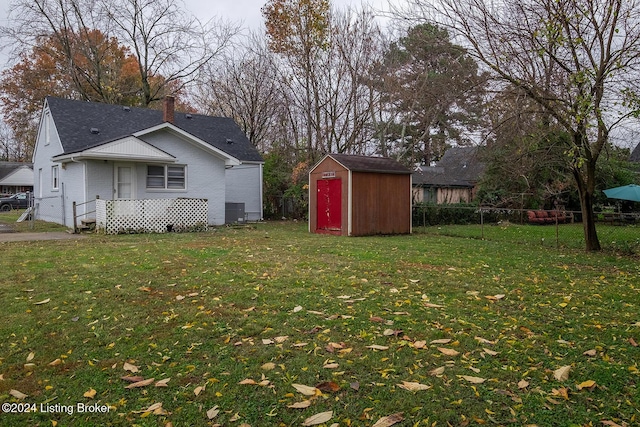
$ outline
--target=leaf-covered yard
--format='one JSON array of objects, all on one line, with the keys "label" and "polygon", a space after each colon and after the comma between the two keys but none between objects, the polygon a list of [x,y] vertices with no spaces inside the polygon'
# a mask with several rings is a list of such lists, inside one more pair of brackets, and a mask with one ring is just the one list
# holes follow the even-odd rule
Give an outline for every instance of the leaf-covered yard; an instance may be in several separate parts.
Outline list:
[{"label": "leaf-covered yard", "polygon": [[[242,426],[334,425],[339,426],[591,425],[630,426],[640,422],[640,348],[640,263],[635,259],[552,249],[537,250],[515,244],[423,234],[388,237],[347,238],[309,234],[303,224],[263,224],[248,228],[225,228],[202,234],[93,236],[77,241],[2,243],[0,295],[5,309],[0,329],[0,399],[4,404],[0,425],[83,426],[101,425],[180,426],[205,425]],[[16,414],[30,408],[38,412]]]}]

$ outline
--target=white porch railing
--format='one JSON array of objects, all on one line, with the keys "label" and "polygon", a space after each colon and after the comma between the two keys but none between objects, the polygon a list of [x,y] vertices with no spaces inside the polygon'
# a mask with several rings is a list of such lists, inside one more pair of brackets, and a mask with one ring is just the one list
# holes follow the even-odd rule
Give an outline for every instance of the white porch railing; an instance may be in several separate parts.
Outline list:
[{"label": "white porch railing", "polygon": [[208,223],[208,199],[177,198],[173,199],[111,200],[100,199],[96,200],[96,230],[109,234],[138,233],[147,233],[151,232],[162,233],[172,231],[180,232],[189,231],[206,231]]}]

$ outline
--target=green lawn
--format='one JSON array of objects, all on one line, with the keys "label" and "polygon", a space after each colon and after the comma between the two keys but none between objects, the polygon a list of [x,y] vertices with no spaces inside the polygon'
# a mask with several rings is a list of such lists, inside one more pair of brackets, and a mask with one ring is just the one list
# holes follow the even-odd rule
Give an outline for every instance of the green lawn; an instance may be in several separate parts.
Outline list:
[{"label": "green lawn", "polygon": [[[39,412],[0,415],[0,425],[81,426],[103,425],[176,426],[220,425],[227,426],[301,425],[313,415],[329,412],[325,426],[370,426],[383,417],[398,414],[402,426],[529,425],[541,426],[636,425],[640,422],[640,347],[640,264],[637,258],[518,244],[516,239],[486,240],[419,233],[409,236],[347,238],[309,234],[305,224],[275,224],[222,229],[200,234],[89,236],[83,240],[2,243],[0,293],[5,313],[0,329],[0,400],[11,410],[23,409],[18,403],[33,405]],[[109,407],[107,414],[77,413],[78,404]],[[130,389],[126,376],[148,381]]]}]

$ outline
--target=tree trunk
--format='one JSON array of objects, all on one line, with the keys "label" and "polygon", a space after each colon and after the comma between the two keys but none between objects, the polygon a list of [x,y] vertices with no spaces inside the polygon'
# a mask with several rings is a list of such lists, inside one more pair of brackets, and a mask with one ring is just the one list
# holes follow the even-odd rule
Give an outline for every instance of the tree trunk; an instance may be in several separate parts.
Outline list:
[{"label": "tree trunk", "polygon": [[584,180],[579,170],[574,169],[573,172],[578,188],[580,199],[582,216],[582,220],[585,242],[585,247],[588,252],[601,250],[600,242],[597,235],[593,207],[593,192]]}]

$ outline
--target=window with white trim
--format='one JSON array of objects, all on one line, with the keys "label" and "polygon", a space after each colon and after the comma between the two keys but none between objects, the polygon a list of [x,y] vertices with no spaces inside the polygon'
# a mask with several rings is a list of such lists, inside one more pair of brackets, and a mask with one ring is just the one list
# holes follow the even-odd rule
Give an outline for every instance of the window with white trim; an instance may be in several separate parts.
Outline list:
[{"label": "window with white trim", "polygon": [[51,183],[52,181],[52,190],[58,190],[59,188],[59,166],[55,164],[52,168]]},{"label": "window with white trim", "polygon": [[146,189],[158,189],[181,190],[186,189],[186,166],[182,165],[147,165]]}]

